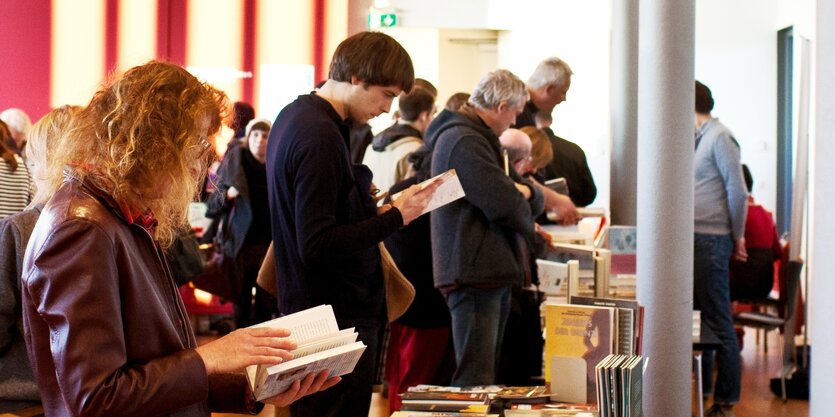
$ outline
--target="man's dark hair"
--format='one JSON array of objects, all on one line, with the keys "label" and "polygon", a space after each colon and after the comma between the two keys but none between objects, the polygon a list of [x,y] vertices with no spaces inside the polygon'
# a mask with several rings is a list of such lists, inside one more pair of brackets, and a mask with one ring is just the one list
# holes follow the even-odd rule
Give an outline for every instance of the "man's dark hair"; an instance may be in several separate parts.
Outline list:
[{"label": "man's dark hair", "polygon": [[235,137],[240,137],[244,136],[244,131],[246,126],[255,116],[254,108],[249,104],[242,101],[234,102],[231,117],[231,122],[229,126],[235,133]]},{"label": "man's dark hair", "polygon": [[695,112],[702,114],[709,114],[713,110],[714,106],[714,100],[710,89],[699,81],[695,81]]},{"label": "man's dark hair", "polygon": [[435,104],[434,99],[430,92],[422,88],[416,88],[407,94],[401,94],[399,98],[399,110],[401,117],[404,121],[411,122],[417,120],[422,112],[432,112]]},{"label": "man's dark hair", "polygon": [[751,193],[753,188],[753,180],[752,175],[747,165],[743,164],[742,163],[742,167],[744,179],[748,192]]},{"label": "man's dark hair", "polygon": [[364,85],[385,86],[398,86],[405,92],[411,91],[414,81],[414,71],[412,61],[406,50],[395,40],[389,36],[379,32],[360,32],[342,41],[334,52],[329,71],[329,79],[342,82],[351,82],[353,76],[362,81]]},{"label": "man's dark hair", "polygon": [[434,98],[437,98],[438,92],[437,88],[430,82],[422,78],[415,78],[414,88],[420,88],[424,89],[430,93]]},{"label": "man's dark hair", "polygon": [[465,92],[458,92],[449,97],[445,105],[445,108],[451,111],[457,111],[466,103],[470,96],[470,94]]}]

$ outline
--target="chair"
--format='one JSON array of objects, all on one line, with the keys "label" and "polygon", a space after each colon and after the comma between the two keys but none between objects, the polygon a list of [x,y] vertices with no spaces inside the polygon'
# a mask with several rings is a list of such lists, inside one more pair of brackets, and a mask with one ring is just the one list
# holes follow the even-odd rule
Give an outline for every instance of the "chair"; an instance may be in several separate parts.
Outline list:
[{"label": "chair", "polygon": [[786,378],[794,368],[795,356],[794,342],[796,309],[800,286],[800,275],[803,265],[803,261],[793,260],[780,267],[785,269],[780,271],[781,278],[785,277],[785,296],[781,290],[780,298],[776,304],[777,314],[765,312],[744,312],[736,313],[733,318],[735,324],[765,330],[766,332],[777,329],[781,330],[782,341],[781,346],[782,369],[781,374],[781,391],[783,402],[787,400],[785,384]]}]

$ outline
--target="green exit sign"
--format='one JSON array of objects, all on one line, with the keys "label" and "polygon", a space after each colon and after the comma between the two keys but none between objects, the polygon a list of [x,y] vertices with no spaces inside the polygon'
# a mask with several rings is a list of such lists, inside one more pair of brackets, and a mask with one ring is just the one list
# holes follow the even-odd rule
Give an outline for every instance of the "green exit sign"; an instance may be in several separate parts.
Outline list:
[{"label": "green exit sign", "polygon": [[396,15],[393,13],[387,13],[389,14],[384,14],[380,15],[380,26],[383,27],[392,27],[396,25],[396,20],[397,22]]},{"label": "green exit sign", "polygon": [[396,26],[397,22],[397,17],[395,13],[368,13],[368,28],[385,28],[392,27]]}]

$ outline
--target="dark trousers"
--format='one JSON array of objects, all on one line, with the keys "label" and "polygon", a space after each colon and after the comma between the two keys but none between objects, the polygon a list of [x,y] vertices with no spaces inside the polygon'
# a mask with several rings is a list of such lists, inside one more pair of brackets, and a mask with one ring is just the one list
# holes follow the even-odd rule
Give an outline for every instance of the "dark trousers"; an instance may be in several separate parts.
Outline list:
[{"label": "dark trousers", "polygon": [[342,376],[342,381],[335,386],[331,388],[303,398],[297,401],[290,406],[292,417],[363,417],[368,416],[369,412],[376,365],[377,351],[381,330],[381,326],[354,326],[359,335],[359,339],[367,346],[352,373]]},{"label": "dark trousers", "polygon": [[[239,274],[239,292],[234,301],[235,321],[238,329],[269,320],[276,316],[278,312],[277,299],[262,289],[256,286],[257,275],[268,248],[268,244],[245,244],[238,255],[234,274]],[[253,297],[253,288],[255,288],[255,294]]]},{"label": "dark trousers", "polygon": [[540,307],[544,294],[538,291],[530,291],[515,287],[512,293],[510,313],[504,331],[503,341],[499,363],[497,383],[510,386],[523,386],[542,385],[543,351],[544,343],[541,324]]}]

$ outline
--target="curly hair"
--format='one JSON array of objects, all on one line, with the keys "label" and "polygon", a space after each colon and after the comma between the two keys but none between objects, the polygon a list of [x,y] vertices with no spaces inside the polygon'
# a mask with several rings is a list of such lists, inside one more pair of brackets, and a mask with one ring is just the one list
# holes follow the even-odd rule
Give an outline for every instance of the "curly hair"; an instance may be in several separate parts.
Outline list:
[{"label": "curly hair", "polygon": [[46,192],[51,195],[63,181],[63,170],[68,169],[78,178],[97,187],[120,203],[139,209],[151,211],[157,220],[156,238],[163,247],[170,245],[176,234],[186,223],[187,205],[194,199],[204,177],[211,147],[207,138],[219,131],[227,105],[226,96],[220,91],[200,81],[181,67],[168,63],[152,61],[144,65],[132,68],[97,92],[87,107],[77,114],[59,149],[55,150],[48,168]]}]

